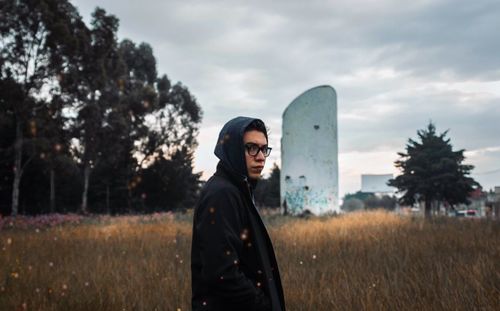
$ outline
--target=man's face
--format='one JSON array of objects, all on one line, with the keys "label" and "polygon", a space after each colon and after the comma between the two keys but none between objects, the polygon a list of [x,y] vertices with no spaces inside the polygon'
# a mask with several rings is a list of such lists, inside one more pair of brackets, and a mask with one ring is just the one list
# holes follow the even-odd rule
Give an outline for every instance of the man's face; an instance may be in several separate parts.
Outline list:
[{"label": "man's face", "polygon": [[[249,178],[254,179],[258,179],[261,177],[261,173],[264,167],[266,158],[261,149],[255,156],[251,156],[245,147],[245,153],[246,165]],[[245,145],[250,143],[257,145],[261,148],[264,146],[267,146],[267,141],[264,133],[254,130],[244,132],[243,141]]]}]

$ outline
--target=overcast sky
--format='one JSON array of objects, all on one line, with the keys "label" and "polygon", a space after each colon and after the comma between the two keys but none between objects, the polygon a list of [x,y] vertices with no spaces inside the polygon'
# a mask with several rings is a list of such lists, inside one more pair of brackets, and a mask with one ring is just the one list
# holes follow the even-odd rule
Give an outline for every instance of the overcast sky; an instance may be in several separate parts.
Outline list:
[{"label": "overcast sky", "polygon": [[327,84],[335,88],[338,96],[338,117],[340,194],[360,190],[362,174],[398,173],[394,166],[398,151],[403,151],[408,138],[416,138],[416,130],[424,128],[431,119],[440,133],[448,129],[454,149],[466,149],[466,163],[476,165],[472,175],[486,190],[500,183],[500,0],[459,1],[455,0],[409,1],[316,1],[290,0],[276,1],[244,0],[176,1],[154,0],[131,1],[107,0],[72,0],[86,21],[97,5],[120,18],[119,39],[128,38],[137,43],[146,42],[152,46],[159,66],[158,72],[167,74],[172,81],[180,81],[189,88],[204,111],[194,169],[203,172],[206,179],[215,171],[216,159],[213,152],[218,132],[225,122],[235,116],[244,115],[262,118],[270,128],[270,145],[274,148],[265,168],[271,168],[273,162],[280,163],[281,115],[288,104],[304,91],[315,86]]}]

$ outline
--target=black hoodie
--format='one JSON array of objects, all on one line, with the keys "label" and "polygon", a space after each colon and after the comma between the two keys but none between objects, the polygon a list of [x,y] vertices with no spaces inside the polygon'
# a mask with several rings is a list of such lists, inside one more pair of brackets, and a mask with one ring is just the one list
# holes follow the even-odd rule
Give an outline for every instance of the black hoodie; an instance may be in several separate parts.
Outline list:
[{"label": "black hoodie", "polygon": [[214,154],[220,159],[216,172],[207,182],[201,192],[200,199],[195,209],[193,224],[193,234],[191,258],[192,284],[192,310],[243,311],[262,311],[266,310],[279,311],[285,310],[284,297],[277,263],[269,235],[253,202],[253,189],[255,182],[248,179],[244,150],[243,137],[245,130],[254,118],[238,117],[225,124],[219,135]]}]

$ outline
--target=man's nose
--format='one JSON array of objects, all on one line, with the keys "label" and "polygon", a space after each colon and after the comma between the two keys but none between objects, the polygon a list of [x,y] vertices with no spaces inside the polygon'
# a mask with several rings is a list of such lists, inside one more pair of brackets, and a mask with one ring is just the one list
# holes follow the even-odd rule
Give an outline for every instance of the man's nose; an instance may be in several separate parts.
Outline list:
[{"label": "man's nose", "polygon": [[256,159],[261,160],[265,160],[265,156],[263,150],[259,150],[256,156],[255,157]]}]

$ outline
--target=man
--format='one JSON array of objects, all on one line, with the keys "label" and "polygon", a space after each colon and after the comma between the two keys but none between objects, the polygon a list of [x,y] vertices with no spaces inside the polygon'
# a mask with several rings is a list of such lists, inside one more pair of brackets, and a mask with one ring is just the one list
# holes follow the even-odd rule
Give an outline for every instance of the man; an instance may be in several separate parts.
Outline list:
[{"label": "man", "polygon": [[278,268],[270,238],[255,206],[253,198],[253,191],[264,167],[265,161],[271,150],[268,146],[267,132],[264,123],[258,119],[243,117],[237,117],[226,123],[220,133],[215,149],[215,154],[219,159],[216,172],[207,182],[201,192],[200,199],[195,209],[193,223],[193,234],[191,258],[192,282],[192,310],[243,311],[285,311],[284,297]]}]

